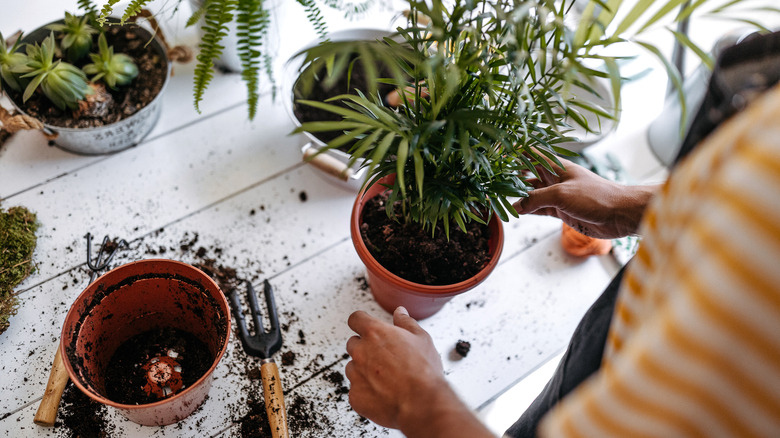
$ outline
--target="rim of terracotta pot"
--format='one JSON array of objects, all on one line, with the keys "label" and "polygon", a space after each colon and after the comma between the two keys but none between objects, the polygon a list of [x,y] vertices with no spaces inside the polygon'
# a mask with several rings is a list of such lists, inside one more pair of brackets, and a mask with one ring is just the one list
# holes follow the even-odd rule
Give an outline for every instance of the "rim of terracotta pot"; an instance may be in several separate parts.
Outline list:
[{"label": "rim of terracotta pot", "polygon": [[[135,405],[115,402],[98,393],[93,389],[85,387],[78,377],[67,354],[71,337],[66,333],[67,325],[63,323],[63,329],[60,339],[60,349],[62,353],[63,362],[70,379],[81,391],[94,401],[125,411],[150,410],[160,406],[173,403],[187,396],[192,392],[198,390],[205,380],[210,379],[215,369],[223,357],[230,343],[229,340],[232,327],[230,308],[224,293],[220,293],[219,303],[225,313],[225,317],[227,325],[226,332],[222,345],[217,353],[211,366],[196,382],[173,396],[151,403]],[[214,280],[202,271],[189,264],[169,259],[144,259],[122,265],[111,270],[100,276],[83,291],[74,302],[69,311],[65,321],[76,308],[75,304],[79,302],[84,298],[92,294],[92,289],[99,287],[100,280],[120,269],[128,269],[138,264],[161,263],[176,265],[189,271],[212,287],[221,292],[220,288]]]},{"label": "rim of terracotta pot", "polygon": [[371,186],[367,186],[362,189],[354,202],[350,222],[350,230],[353,243],[360,258],[369,270],[383,276],[384,279],[400,289],[405,289],[409,293],[420,296],[429,296],[433,295],[440,297],[455,296],[482,283],[498,264],[503,249],[504,237],[502,222],[495,214],[487,223],[491,233],[489,241],[490,260],[477,274],[461,282],[445,285],[427,285],[407,280],[393,273],[380,264],[371,254],[364,242],[360,233],[360,226],[362,219],[363,201],[371,198],[382,192],[386,188],[374,189],[378,191],[368,196],[368,192],[382,183],[391,184],[395,179],[395,175],[390,175],[379,180]]}]

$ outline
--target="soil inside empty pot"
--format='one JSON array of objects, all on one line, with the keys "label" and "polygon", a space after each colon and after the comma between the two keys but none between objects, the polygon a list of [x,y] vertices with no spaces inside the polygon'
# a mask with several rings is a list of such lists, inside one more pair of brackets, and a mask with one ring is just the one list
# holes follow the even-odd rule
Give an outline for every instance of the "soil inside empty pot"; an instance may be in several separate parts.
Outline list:
[{"label": "soil inside empty pot", "polygon": [[[354,66],[350,73],[340,76],[332,87],[327,87],[324,80],[326,76],[325,67],[316,74],[318,80],[314,83],[310,93],[304,93],[299,82],[294,85],[294,94],[293,113],[300,123],[319,121],[341,121],[342,116],[321,109],[298,103],[299,99],[323,102],[333,97],[344,94],[358,95],[354,90],[369,90],[368,82],[361,64],[359,60],[355,60],[353,56]],[[324,143],[328,143],[343,133],[336,131],[316,133],[316,137]],[[377,84],[377,92],[384,97],[396,87],[386,84]],[[378,77],[386,78],[391,77],[389,70],[379,68]],[[347,152],[354,142],[350,142],[337,149]],[[342,101],[328,103],[348,108]]]},{"label": "soil inside empty pot", "polygon": [[[152,102],[162,89],[167,75],[167,59],[160,56],[149,42],[150,34],[144,29],[129,24],[124,26],[114,25],[106,27],[106,40],[114,49],[114,53],[123,53],[131,57],[138,67],[139,75],[128,85],[115,90],[105,87],[105,93],[97,93],[87,97],[96,101],[86,110],[63,110],[56,107],[38,90],[26,102],[22,102],[22,93],[9,88],[5,90],[13,101],[28,114],[49,125],[67,128],[92,128],[115,123],[134,114]],[[86,57],[74,65],[79,68],[92,61]],[[97,34],[93,39],[93,47],[97,47]]]},{"label": "soil inside empty pot", "polygon": [[115,402],[132,405],[152,403],[179,393],[193,384],[208,371],[214,360],[205,343],[190,333],[172,328],[162,328],[144,332],[131,338],[120,345],[110,360],[105,375],[106,397]]},{"label": "soil inside empty pot", "polygon": [[444,285],[458,283],[474,276],[487,264],[490,258],[488,241],[490,234],[487,226],[473,221],[467,224],[465,233],[454,223],[450,225],[449,241],[442,225],[438,224],[432,237],[430,230],[424,230],[416,223],[405,224],[388,218],[385,208],[388,194],[380,194],[367,201],[362,212],[361,235],[372,256],[384,267],[395,275],[413,282],[429,285]]}]

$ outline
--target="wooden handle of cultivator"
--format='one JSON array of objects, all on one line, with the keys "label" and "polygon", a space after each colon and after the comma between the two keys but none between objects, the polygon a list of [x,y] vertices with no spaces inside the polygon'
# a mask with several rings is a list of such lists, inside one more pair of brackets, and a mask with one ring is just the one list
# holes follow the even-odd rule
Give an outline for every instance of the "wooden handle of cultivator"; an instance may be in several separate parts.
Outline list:
[{"label": "wooden handle of cultivator", "polygon": [[41,426],[50,427],[54,425],[58,409],[62,395],[69,378],[61,354],[59,346],[55,355],[45,392],[34,418],[34,423]]},{"label": "wooden handle of cultivator", "polygon": [[271,359],[261,365],[261,375],[263,387],[266,410],[273,438],[289,438],[287,420],[287,415],[284,400],[284,396],[277,364]]},{"label": "wooden handle of cultivator", "polygon": [[344,181],[348,181],[353,174],[353,170],[349,168],[346,164],[331,156],[322,153],[317,156],[317,151],[313,148],[307,148],[303,155],[303,160],[319,169]]}]

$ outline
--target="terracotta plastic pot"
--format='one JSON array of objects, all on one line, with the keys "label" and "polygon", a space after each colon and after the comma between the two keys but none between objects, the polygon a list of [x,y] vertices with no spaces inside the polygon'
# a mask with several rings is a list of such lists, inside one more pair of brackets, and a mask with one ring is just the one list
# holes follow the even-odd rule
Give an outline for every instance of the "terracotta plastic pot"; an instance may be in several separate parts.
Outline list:
[{"label": "terracotta plastic pot", "polygon": [[[184,419],[202,404],[210,389],[213,371],[227,349],[230,333],[230,311],[225,297],[215,282],[203,272],[187,264],[170,260],[151,259],[134,262],[115,268],[97,279],[82,292],[67,314],[63,328],[60,348],[69,377],[79,389],[95,401],[115,408],[128,419],[141,425],[154,426],[171,424]],[[112,357],[119,347],[129,339],[139,334],[158,329],[177,329],[192,335],[204,343],[213,362],[207,372],[194,383],[159,401],[140,405],[118,403],[106,398],[106,371]],[[149,371],[150,380],[154,375]]]},{"label": "terracotta plastic pot", "polygon": [[[368,282],[373,296],[381,307],[391,313],[399,306],[404,306],[415,319],[424,319],[436,313],[455,296],[472,289],[484,281],[497,265],[503,248],[504,237],[502,221],[494,215],[488,223],[490,233],[489,246],[490,260],[476,275],[466,280],[448,285],[424,285],[404,279],[387,270],[371,255],[360,234],[363,208],[366,201],[384,192],[386,188],[380,182],[363,190],[357,198],[353,206],[350,227],[352,240],[358,254],[366,267]],[[391,176],[379,181],[391,185],[395,176]]]}]

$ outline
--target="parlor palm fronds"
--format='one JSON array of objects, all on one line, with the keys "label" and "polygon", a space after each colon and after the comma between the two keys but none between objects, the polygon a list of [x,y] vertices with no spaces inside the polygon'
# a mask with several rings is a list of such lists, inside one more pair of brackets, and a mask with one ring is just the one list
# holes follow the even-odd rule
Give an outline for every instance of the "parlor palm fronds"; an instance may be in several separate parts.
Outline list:
[{"label": "parlor palm fronds", "polygon": [[[493,213],[503,220],[517,214],[510,201],[527,194],[526,175],[536,174],[538,164],[552,170],[543,157],[560,164],[558,156],[572,154],[558,145],[570,141],[575,125],[589,132],[599,129],[589,125],[585,116],[592,113],[601,118],[619,119],[621,87],[625,79],[620,72],[621,56],[607,54],[606,47],[636,42],[663,61],[679,90],[682,86],[680,75],[657,47],[639,38],[645,30],[671,24],[682,17],[677,10],[683,0],[641,0],[623,8],[621,1],[591,0],[574,28],[564,24],[574,2],[565,0],[409,0],[409,22],[398,29],[394,37],[368,42],[325,42],[302,53],[304,68],[300,81],[305,87],[320,79],[311,74],[327,69],[333,79],[350,72],[357,52],[370,86],[358,93],[334,97],[328,102],[298,101],[342,116],[340,121],[311,121],[300,126],[297,132],[340,132],[322,151],[355,141],[350,149],[351,165],[360,160],[368,169],[367,186],[388,175],[396,174],[387,214],[400,220],[417,222],[429,230],[441,221],[446,230],[452,220],[462,229],[467,221],[485,221]],[[574,95],[570,90],[575,86],[598,98],[595,81],[605,81],[613,94],[612,106],[604,109],[593,103],[600,100]],[[412,90],[401,94],[402,105],[390,109],[376,92],[376,83],[391,83],[399,90]],[[731,0],[724,11],[752,0]],[[708,3],[700,1],[684,13],[689,14]],[[377,71],[391,71],[390,77],[378,77]]]}]

